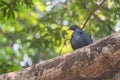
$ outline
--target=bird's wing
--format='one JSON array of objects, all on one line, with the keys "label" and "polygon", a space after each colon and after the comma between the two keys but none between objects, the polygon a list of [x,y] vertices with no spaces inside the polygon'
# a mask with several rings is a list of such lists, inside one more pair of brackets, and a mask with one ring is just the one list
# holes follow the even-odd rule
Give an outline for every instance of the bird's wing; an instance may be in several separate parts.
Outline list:
[{"label": "bird's wing", "polygon": [[84,32],[83,31],[82,36],[86,44],[88,44],[92,43],[92,39]]}]

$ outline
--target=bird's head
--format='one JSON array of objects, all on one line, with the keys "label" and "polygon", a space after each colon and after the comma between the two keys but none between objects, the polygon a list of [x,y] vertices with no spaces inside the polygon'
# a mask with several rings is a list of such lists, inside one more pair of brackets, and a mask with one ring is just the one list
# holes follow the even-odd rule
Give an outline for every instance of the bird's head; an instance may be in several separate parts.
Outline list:
[{"label": "bird's head", "polygon": [[75,30],[78,29],[80,30],[80,29],[77,25],[73,25],[68,29],[73,31]]}]

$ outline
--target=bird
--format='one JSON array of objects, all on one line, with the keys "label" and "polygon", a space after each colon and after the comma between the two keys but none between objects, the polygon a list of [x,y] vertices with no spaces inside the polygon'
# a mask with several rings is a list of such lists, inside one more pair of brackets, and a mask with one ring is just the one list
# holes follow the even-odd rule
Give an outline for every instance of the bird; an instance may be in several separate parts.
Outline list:
[{"label": "bird", "polygon": [[69,26],[71,27],[68,29],[73,31],[72,36],[70,40],[70,43],[74,51],[75,50],[79,48],[81,48],[90,44],[93,42],[91,38],[83,31],[78,27],[80,26],[75,25],[71,25],[73,26]]}]

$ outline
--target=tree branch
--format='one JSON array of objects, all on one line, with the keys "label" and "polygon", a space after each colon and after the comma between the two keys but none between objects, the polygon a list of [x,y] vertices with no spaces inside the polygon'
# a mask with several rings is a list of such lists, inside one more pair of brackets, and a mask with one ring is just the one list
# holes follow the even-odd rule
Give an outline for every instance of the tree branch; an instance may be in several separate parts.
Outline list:
[{"label": "tree branch", "polygon": [[101,5],[98,5],[96,9],[93,10],[84,23],[81,29],[85,29],[84,28],[91,17],[102,5],[106,0],[104,0],[99,4]]},{"label": "tree branch", "polygon": [[0,80],[120,80],[120,43],[120,30],[119,32],[111,35],[103,39],[88,46],[86,46],[80,49],[78,49],[69,54],[62,55],[44,62],[43,63],[39,63],[30,67],[24,69],[19,71],[8,73],[0,75]]},{"label": "tree branch", "polygon": [[[96,14],[93,14],[93,16],[99,20],[99,21],[103,23],[108,27],[109,31],[114,32],[116,31],[110,27],[109,23],[107,23],[99,18]],[[92,14],[89,8],[87,8],[85,2],[84,4],[83,0],[82,1],[82,3],[84,7],[89,14]],[[107,10],[108,10],[108,9],[107,8]],[[110,11],[110,10],[109,9],[109,11]]]}]

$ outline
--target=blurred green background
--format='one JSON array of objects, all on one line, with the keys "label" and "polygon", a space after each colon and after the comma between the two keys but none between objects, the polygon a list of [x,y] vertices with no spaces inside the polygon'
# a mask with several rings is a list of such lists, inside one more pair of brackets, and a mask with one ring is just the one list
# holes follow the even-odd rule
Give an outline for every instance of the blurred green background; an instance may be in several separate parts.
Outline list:
[{"label": "blurred green background", "polygon": [[[73,51],[72,50],[69,41],[71,34],[72,33],[67,30],[71,25],[75,24],[79,25],[81,27],[90,14],[103,0],[0,0],[0,74],[3,73],[18,70],[36,63],[44,61],[57,56],[60,55],[60,51],[62,54]],[[97,10],[93,16],[91,18],[86,25],[84,29],[85,32],[90,35],[90,26],[92,29],[91,35],[94,41],[95,41],[115,32],[119,30],[120,21],[120,0],[106,0],[99,10]]]}]

